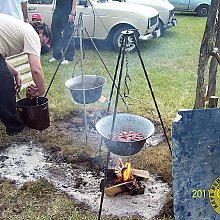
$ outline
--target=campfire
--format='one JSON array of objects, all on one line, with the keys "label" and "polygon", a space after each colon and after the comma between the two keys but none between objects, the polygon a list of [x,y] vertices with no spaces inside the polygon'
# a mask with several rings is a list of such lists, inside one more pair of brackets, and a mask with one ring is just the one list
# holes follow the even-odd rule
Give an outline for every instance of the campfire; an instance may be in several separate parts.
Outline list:
[{"label": "campfire", "polygon": [[134,169],[131,167],[131,163],[132,162],[128,161],[124,164],[120,158],[116,164],[114,169],[108,169],[107,172],[106,179],[101,180],[100,186],[100,190],[102,191],[104,187],[104,193],[108,196],[115,196],[119,194],[127,194],[131,195],[144,194],[145,187],[142,182],[142,180],[146,182],[149,178],[149,172],[144,170]]}]

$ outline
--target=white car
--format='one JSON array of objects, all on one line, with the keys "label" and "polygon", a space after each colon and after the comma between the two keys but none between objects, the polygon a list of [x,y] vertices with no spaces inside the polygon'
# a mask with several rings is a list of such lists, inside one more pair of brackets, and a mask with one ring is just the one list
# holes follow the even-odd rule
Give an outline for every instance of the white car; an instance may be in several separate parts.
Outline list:
[{"label": "white car", "polygon": [[155,9],[159,12],[159,26],[162,33],[165,30],[174,26],[176,26],[176,20],[174,17],[174,6],[167,0],[113,0],[116,1],[124,1],[128,3],[140,4],[141,5],[149,6]]},{"label": "white car", "polygon": [[[84,14],[83,15],[83,27],[86,28],[89,34],[92,38],[105,40],[109,40],[113,45],[116,50],[119,51],[121,43],[122,31],[129,29],[133,29],[137,40],[147,40],[158,37],[161,35],[159,27],[159,16],[158,11],[150,7],[134,4],[130,4],[118,2],[110,2],[103,0],[99,1],[91,0],[78,0],[77,11],[77,15],[76,22],[80,13]],[[28,6],[29,18],[31,21],[31,15],[34,13],[40,13],[42,20],[50,26],[52,19],[52,15],[55,8],[55,0],[28,0]],[[135,47],[134,41],[130,37],[128,46],[128,50],[132,51]],[[83,36],[87,37],[86,34]]]}]

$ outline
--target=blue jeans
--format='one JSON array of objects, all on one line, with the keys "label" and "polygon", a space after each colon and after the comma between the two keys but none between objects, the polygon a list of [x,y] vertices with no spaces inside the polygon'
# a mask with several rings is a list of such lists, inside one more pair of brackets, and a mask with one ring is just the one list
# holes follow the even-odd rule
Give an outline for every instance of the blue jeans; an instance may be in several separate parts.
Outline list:
[{"label": "blue jeans", "polygon": [[[69,22],[68,21],[68,15],[63,15],[60,11],[56,11],[55,9],[52,19],[51,29],[52,35],[52,42],[51,42],[53,50],[53,57],[59,60],[62,56],[62,53],[65,49],[67,45],[74,30],[74,24]],[[65,57],[66,60],[71,61],[74,59],[75,51],[75,45],[74,38],[72,38],[72,39],[64,57]],[[62,35],[63,33],[63,37]]]},{"label": "blue jeans", "polygon": [[50,52],[50,49],[48,45],[46,44],[45,44],[41,46],[41,55],[45,55]]}]

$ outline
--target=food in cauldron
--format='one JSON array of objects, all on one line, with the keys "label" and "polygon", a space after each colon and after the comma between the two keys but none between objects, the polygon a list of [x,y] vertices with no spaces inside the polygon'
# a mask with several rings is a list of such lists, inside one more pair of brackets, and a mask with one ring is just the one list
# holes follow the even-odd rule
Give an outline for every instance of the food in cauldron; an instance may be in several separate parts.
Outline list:
[{"label": "food in cauldron", "polygon": [[29,99],[33,99],[34,98],[36,93],[37,93],[38,89],[36,85],[32,84],[28,86],[26,92],[26,97]]},{"label": "food in cauldron", "polygon": [[38,91],[38,89],[36,85],[32,84],[28,86],[26,92],[26,96],[28,100],[28,105],[31,106],[37,106],[38,104],[38,97],[35,96],[35,95]]},{"label": "food in cauldron", "polygon": [[145,138],[141,133],[133,131],[123,131],[121,132],[113,135],[112,141],[113,140],[123,142],[138,141],[139,141]]}]

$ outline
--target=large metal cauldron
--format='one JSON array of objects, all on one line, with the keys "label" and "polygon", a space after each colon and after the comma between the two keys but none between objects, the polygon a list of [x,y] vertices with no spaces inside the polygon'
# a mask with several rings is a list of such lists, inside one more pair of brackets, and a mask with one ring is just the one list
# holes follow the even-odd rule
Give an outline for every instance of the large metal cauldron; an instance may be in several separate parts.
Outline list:
[{"label": "large metal cauldron", "polygon": [[116,114],[116,118],[114,128],[114,134],[121,133],[119,132],[126,131],[132,131],[140,133],[144,136],[144,139],[137,141],[124,142],[110,139],[112,125],[113,121],[113,115],[107,116],[99,120],[96,125],[96,128],[98,132],[104,139],[105,144],[108,149],[113,153],[117,155],[126,156],[135,154],[139,152],[143,147],[145,143],[147,138],[148,138],[154,133],[155,129],[154,124],[149,120],[137,115],[124,113]]},{"label": "large metal cauldron", "polygon": [[48,106],[48,99],[45,97],[38,97],[37,100],[37,104],[36,102],[33,106],[33,102],[26,98],[18,100],[17,103],[17,110],[19,113],[19,115],[22,120],[27,127],[34,129],[40,130],[40,131],[45,129],[49,127],[50,125],[50,120]]},{"label": "large metal cauldron", "polygon": [[[77,76],[70,79],[66,81],[65,86],[70,89],[71,93],[73,98],[77,103],[84,104],[84,101],[83,92],[85,88],[85,104],[93,103],[99,100],[101,96],[102,92],[102,88],[106,82],[105,78],[95,75],[85,75],[85,76]],[[84,77],[84,89],[83,86],[83,77]]]}]

